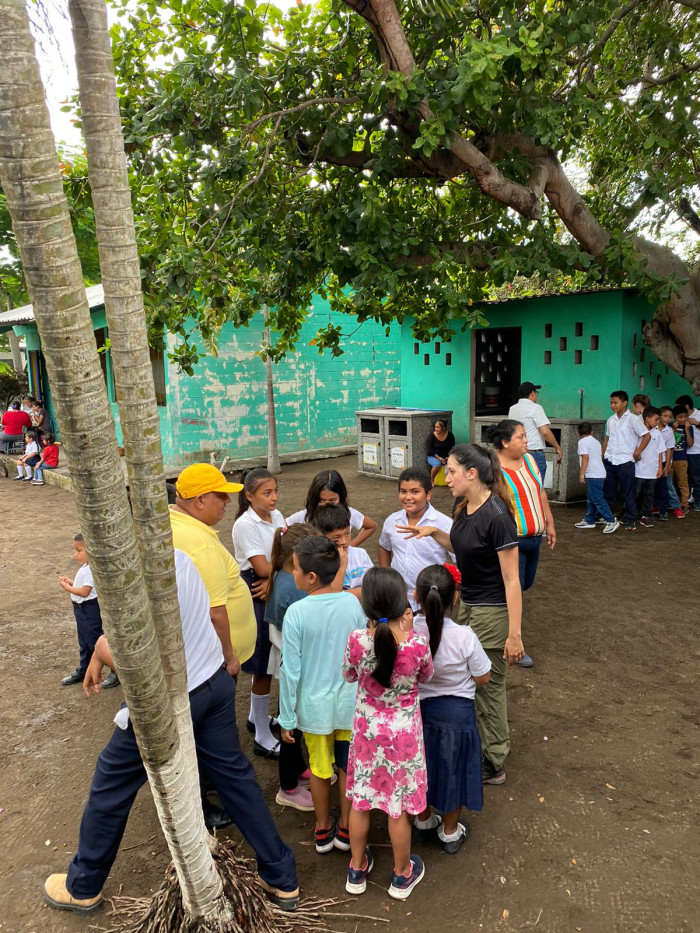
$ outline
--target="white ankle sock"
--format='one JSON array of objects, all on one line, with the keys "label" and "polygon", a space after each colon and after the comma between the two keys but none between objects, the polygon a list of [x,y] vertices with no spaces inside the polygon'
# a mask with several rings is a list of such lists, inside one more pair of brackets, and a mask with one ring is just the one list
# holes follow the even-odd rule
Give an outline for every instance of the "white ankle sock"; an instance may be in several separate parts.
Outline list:
[{"label": "white ankle sock", "polygon": [[271,732],[269,724],[269,694],[263,696],[254,694],[251,694],[251,718],[255,725],[255,740],[266,749],[271,749],[277,744],[277,740]]},{"label": "white ankle sock", "polygon": [[438,836],[442,842],[450,842],[459,840],[465,833],[464,825],[459,824],[456,832],[452,834],[448,834],[444,833],[444,828],[442,825],[438,830]]},{"label": "white ankle sock", "polygon": [[432,813],[428,820],[422,821],[417,817],[414,818],[414,825],[417,829],[424,830],[429,830],[438,827],[441,823],[441,818],[436,814]]}]

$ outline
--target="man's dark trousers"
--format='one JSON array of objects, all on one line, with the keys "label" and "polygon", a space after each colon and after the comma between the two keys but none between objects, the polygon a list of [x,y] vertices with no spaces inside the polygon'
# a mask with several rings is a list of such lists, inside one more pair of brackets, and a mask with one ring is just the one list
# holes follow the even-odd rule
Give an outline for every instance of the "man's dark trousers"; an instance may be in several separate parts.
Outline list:
[{"label": "man's dark trousers", "polygon": [[[264,881],[283,891],[294,891],[297,885],[294,855],[279,837],[250,763],[241,750],[235,719],[235,684],[226,671],[207,680],[206,686],[189,695],[198,760],[202,772],[213,784],[224,807],[256,854],[259,874]],[[109,742],[98,758],[87,804],[82,817],[78,849],[68,869],[67,888],[74,898],[83,899],[94,897],[100,892],[115,860],[136,794],[147,778],[132,728],[130,723],[126,731],[116,727]]]}]

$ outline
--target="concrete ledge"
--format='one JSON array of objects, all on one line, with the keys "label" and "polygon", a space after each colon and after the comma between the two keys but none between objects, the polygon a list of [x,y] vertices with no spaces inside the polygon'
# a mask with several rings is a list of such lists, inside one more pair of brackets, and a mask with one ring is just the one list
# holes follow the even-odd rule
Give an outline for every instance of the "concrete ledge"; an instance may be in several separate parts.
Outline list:
[{"label": "concrete ledge", "polygon": [[[302,451],[289,452],[280,454],[280,463],[285,464],[315,460],[329,459],[343,457],[357,452],[357,445],[345,445],[339,447]],[[56,486],[68,492],[73,492],[72,482],[67,467],[60,466],[53,470],[45,470],[43,474],[45,486]],[[226,465],[226,473],[236,472],[243,469],[267,465],[267,456],[253,458],[229,459]],[[165,474],[167,479],[175,479],[185,466],[165,465]],[[19,458],[13,457],[4,457],[8,470],[14,472]],[[126,474],[126,461],[121,457],[123,467]],[[191,462],[202,462],[194,460]],[[206,459],[203,455],[202,460]]]}]

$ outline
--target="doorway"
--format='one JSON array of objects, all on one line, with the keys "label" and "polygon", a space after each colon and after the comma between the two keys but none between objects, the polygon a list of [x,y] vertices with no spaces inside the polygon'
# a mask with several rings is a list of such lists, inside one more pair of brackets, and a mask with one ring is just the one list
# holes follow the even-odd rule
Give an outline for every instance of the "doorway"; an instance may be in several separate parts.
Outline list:
[{"label": "doorway", "polygon": [[507,415],[509,408],[517,399],[517,390],[521,380],[521,347],[522,335],[520,327],[490,328],[472,331],[473,389],[474,416],[481,417],[494,415],[501,416]]}]

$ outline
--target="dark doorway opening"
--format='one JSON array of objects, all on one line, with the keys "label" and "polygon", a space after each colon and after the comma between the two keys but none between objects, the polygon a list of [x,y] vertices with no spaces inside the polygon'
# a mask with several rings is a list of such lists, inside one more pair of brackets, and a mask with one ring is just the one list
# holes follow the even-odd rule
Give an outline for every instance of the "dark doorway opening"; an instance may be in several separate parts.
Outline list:
[{"label": "dark doorway opening", "polygon": [[474,350],[474,377],[473,381],[474,401],[474,412],[476,416],[506,415],[510,407],[517,399],[517,390],[521,380],[521,327],[497,328],[490,327],[473,332]]}]

